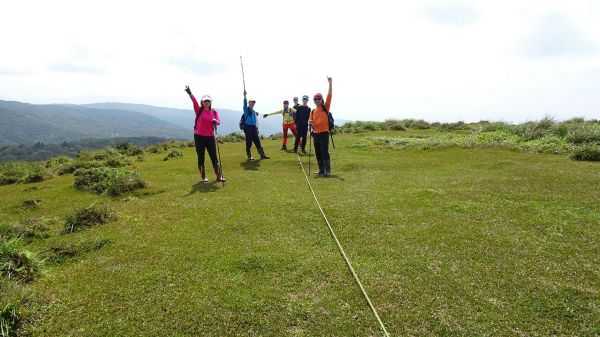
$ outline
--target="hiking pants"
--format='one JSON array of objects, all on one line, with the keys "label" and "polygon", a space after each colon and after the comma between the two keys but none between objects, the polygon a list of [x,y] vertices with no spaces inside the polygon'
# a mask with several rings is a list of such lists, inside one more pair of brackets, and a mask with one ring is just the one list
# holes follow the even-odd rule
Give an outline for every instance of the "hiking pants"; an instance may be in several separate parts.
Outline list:
[{"label": "hiking pants", "polygon": [[329,142],[329,132],[323,132],[321,133],[315,133],[314,136],[315,155],[320,167],[324,162],[328,162],[330,159],[328,148]]},{"label": "hiking pants", "polygon": [[204,165],[205,149],[208,151],[213,167],[216,168],[219,166],[218,160],[215,139],[213,136],[203,136],[194,134],[194,141],[198,159],[198,168],[201,170]]},{"label": "hiking pants", "polygon": [[256,147],[258,150],[262,148],[258,133],[258,129],[256,126],[252,125],[245,125],[244,127],[244,131],[246,143],[246,151],[249,152],[253,142]]},{"label": "hiking pants", "polygon": [[299,144],[301,143],[301,146],[302,150],[305,150],[307,133],[308,131],[308,127],[306,126],[297,126],[295,143],[294,145],[294,149],[297,149]]},{"label": "hiking pants", "polygon": [[283,143],[281,144],[286,145],[287,143],[288,133],[288,129],[291,130],[291,131],[295,138],[296,137],[297,137],[296,127],[294,123],[290,123],[288,124],[283,124]]}]

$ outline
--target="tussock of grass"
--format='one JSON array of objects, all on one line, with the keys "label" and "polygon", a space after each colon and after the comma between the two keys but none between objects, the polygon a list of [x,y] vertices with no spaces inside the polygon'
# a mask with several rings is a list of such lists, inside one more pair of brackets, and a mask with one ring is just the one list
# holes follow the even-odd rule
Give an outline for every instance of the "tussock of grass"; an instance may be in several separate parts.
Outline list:
[{"label": "tussock of grass", "polygon": [[0,185],[7,185],[17,183],[31,183],[44,181],[52,178],[52,174],[45,166],[38,163],[30,162],[7,162],[0,164]]},{"label": "tussock of grass", "polygon": [[33,210],[38,208],[42,202],[42,200],[40,199],[28,199],[21,202],[20,207],[24,209]]},{"label": "tussock of grass", "polygon": [[41,263],[37,258],[35,254],[23,248],[21,240],[17,239],[11,239],[7,241],[0,239],[0,274],[7,279],[21,281],[26,283],[32,281],[38,273],[40,271]]},{"label": "tussock of grass", "polygon": [[4,307],[0,309],[0,335],[3,337],[17,337],[17,330],[20,325],[20,319],[17,305],[13,303],[7,303]]},{"label": "tussock of grass", "polygon": [[141,178],[137,172],[131,171],[124,171],[116,168],[98,167],[99,168],[79,169],[74,172],[74,185],[76,189],[95,192],[100,194],[104,193],[113,196],[119,196],[138,189],[144,188],[146,184]]},{"label": "tussock of grass", "polygon": [[167,154],[163,159],[163,161],[167,161],[170,159],[174,158],[183,157],[183,153],[182,152],[175,150],[173,150]]},{"label": "tussock of grass", "polygon": [[77,209],[74,213],[66,217],[63,233],[70,233],[108,223],[110,221],[116,219],[116,215],[105,206],[90,205],[92,206]]},{"label": "tussock of grass", "polygon": [[21,222],[9,224],[8,223],[0,224],[0,237],[6,241],[12,239],[19,239],[27,243],[29,243],[37,239],[44,239],[49,237],[50,225],[56,222],[56,219],[48,217],[34,217],[25,219]]},{"label": "tussock of grass", "polygon": [[47,263],[57,265],[62,264],[70,260],[76,259],[101,249],[111,242],[107,239],[100,239],[102,240],[87,241],[75,244],[53,246],[46,250],[42,255]]}]

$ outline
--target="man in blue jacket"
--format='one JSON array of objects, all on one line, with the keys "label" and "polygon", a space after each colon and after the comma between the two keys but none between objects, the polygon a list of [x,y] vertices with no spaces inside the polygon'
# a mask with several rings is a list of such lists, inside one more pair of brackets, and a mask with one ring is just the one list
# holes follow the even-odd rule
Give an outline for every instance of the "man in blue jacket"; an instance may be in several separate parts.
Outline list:
[{"label": "man in blue jacket", "polygon": [[267,159],[271,158],[265,154],[260,141],[258,133],[257,120],[256,116],[259,115],[253,109],[256,102],[255,100],[248,101],[246,97],[246,91],[244,91],[243,110],[243,121],[244,125],[243,127],[245,136],[246,144],[246,152],[249,161],[255,159],[252,157],[251,150],[252,143],[254,143],[261,158],[262,159]]}]

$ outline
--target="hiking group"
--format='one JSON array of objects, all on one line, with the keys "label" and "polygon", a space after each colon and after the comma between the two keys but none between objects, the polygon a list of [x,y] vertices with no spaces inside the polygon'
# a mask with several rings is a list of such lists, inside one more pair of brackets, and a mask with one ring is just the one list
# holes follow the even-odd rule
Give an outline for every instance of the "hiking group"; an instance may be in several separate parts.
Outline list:
[{"label": "hiking group", "polygon": [[[293,152],[297,153],[299,146],[302,152],[306,154],[307,133],[314,139],[315,153],[319,168],[317,175],[329,177],[331,173],[331,169],[329,150],[329,139],[331,130],[333,126],[333,119],[330,109],[332,93],[332,78],[327,76],[329,87],[325,100],[322,94],[317,93],[312,97],[316,108],[312,109],[308,106],[309,96],[302,96],[302,104],[298,104],[298,98],[294,96],[294,107],[289,107],[289,101],[284,100],[282,109],[272,113],[263,114],[263,119],[268,116],[282,114],[283,137],[281,150],[287,150],[288,131],[291,131],[295,138]],[[184,89],[192,100],[195,113],[194,136],[194,142],[197,155],[198,169],[201,176],[201,182],[208,181],[204,167],[205,149],[208,153],[218,182],[225,182],[220,160],[217,155],[218,147],[216,129],[221,123],[218,112],[212,108],[212,98],[208,95],[202,96],[200,105],[188,86]],[[254,145],[261,159],[269,159],[262,146],[259,136],[258,121],[257,117],[259,113],[253,110],[257,100],[247,98],[247,93],[244,89],[243,112],[239,122],[240,129],[244,132],[245,138],[247,160],[254,160],[251,150],[252,145]]]}]

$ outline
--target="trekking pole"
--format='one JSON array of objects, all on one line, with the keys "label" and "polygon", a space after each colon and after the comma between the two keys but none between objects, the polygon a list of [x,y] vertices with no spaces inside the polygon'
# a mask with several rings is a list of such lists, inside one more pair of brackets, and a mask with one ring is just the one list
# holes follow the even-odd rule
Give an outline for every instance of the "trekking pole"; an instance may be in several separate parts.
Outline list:
[{"label": "trekking pole", "polygon": [[309,126],[309,153],[308,170],[308,175],[310,178],[311,168],[311,158],[312,140],[312,127]]},{"label": "trekking pole", "polygon": [[333,137],[333,133],[334,132],[330,131],[330,136],[333,148],[335,149],[335,145]]},{"label": "trekking pole", "polygon": [[245,86],[245,78],[243,64],[242,60],[242,56],[240,56],[240,61],[242,73],[243,80],[243,84],[244,92],[246,91]]},{"label": "trekking pole", "polygon": [[220,150],[218,141],[217,136],[217,127],[218,126],[214,125],[214,129],[215,133],[214,138],[216,144],[218,156],[220,174],[221,176],[221,178],[223,188],[225,183],[224,178],[222,166],[222,163],[220,155]]}]

